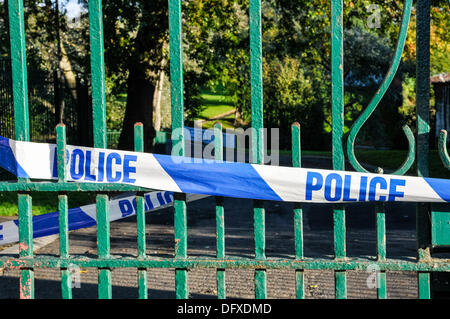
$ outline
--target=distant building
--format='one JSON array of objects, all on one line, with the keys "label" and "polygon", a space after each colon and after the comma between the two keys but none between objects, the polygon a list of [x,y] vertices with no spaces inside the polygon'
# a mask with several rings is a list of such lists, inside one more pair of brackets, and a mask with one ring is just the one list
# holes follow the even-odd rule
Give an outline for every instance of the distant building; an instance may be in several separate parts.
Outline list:
[{"label": "distant building", "polygon": [[435,135],[439,137],[440,130],[444,129],[450,132],[450,73],[443,73],[431,77],[430,80],[432,84],[434,89],[435,103],[436,114],[435,127]]}]

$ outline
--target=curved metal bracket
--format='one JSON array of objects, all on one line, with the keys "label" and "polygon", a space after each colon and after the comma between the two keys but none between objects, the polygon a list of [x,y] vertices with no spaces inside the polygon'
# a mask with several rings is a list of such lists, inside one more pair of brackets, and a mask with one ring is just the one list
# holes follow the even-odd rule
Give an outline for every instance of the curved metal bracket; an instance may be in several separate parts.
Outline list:
[{"label": "curved metal bracket", "polygon": [[[362,172],[368,172],[358,161],[355,155],[354,146],[357,134],[376,108],[391,84],[400,63],[401,58],[407,34],[408,27],[410,19],[413,0],[405,0],[401,27],[394,56],[386,76],[376,94],[372,99],[368,106],[358,118],[352,126],[349,133],[347,141],[347,153],[350,163],[355,170]],[[401,175],[405,174],[413,164],[415,157],[415,138],[410,128],[405,125],[403,130],[408,140],[409,148],[408,156],[400,168],[391,174]]]},{"label": "curved metal bracket", "polygon": [[438,144],[439,154],[442,161],[445,167],[450,170],[450,157],[447,151],[446,143],[447,139],[447,131],[445,130],[441,130]]}]

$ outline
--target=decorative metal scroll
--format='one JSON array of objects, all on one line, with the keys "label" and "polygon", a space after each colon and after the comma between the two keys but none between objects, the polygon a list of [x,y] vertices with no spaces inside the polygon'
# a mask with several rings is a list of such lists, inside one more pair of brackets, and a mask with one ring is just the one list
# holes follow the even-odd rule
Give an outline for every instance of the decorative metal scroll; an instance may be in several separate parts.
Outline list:
[{"label": "decorative metal scroll", "polygon": [[[358,118],[352,126],[349,133],[347,141],[347,154],[352,167],[356,170],[362,172],[368,172],[357,160],[354,149],[357,135],[362,127],[376,108],[389,87],[396,73],[399,66],[406,38],[412,7],[412,0],[406,0],[404,4],[402,23],[400,29],[399,36],[393,60],[385,77],[375,96],[372,99],[368,106]],[[415,140],[414,135],[409,127],[406,125],[402,127],[407,138],[409,146],[408,155],[403,164],[394,172],[391,174],[402,175],[404,174],[409,170],[413,163],[415,158]]]},{"label": "decorative metal scroll", "polygon": [[439,154],[442,161],[445,167],[450,170],[450,157],[448,153],[446,145],[447,137],[447,131],[445,130],[441,130],[438,144]]}]

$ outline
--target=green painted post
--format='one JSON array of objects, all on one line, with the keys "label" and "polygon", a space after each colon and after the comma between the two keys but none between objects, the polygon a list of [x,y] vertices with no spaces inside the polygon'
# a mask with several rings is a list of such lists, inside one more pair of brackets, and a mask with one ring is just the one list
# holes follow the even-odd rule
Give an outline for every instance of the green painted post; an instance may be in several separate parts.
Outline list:
[{"label": "green painted post", "polygon": [[[69,247],[68,224],[68,199],[67,194],[63,192],[58,192],[58,200],[60,244],[60,256],[64,258],[69,258]],[[64,124],[58,124],[56,128],[57,138],[57,158],[58,182],[66,182],[67,178],[67,171],[65,163],[66,153],[65,155],[66,139],[66,128]],[[72,286],[70,270],[66,267],[61,267],[61,279],[62,297],[65,299],[72,299]]]},{"label": "green painted post", "polygon": [[[338,170],[345,170],[345,161],[343,149],[344,119],[344,88],[343,73],[344,69],[343,60],[343,0],[332,0],[331,8],[332,26],[332,41],[331,45],[332,51],[332,123],[332,137],[333,169]],[[345,242],[346,238],[345,217],[345,210],[343,205],[336,205],[333,211],[334,231],[334,242],[335,258],[345,258],[346,254],[346,247]],[[345,271],[335,271],[336,298],[341,299],[347,297],[346,276]]]},{"label": "green painted post", "polygon": [[250,10],[249,14],[250,22],[250,47],[251,69],[251,99],[252,133],[252,162],[258,164],[263,164],[264,160],[263,111],[263,93],[262,70],[262,33],[261,10],[261,0],[250,0]]},{"label": "green painted post", "polygon": [[103,40],[102,0],[89,0],[89,28],[90,36],[91,58],[92,90],[93,116],[94,147],[103,148],[107,148],[106,110],[105,81],[104,45]]},{"label": "green painted post", "polygon": [[[304,258],[303,249],[303,222],[302,205],[299,203],[294,203],[294,224],[295,244],[296,260],[300,260]],[[296,122],[291,125],[292,147],[292,159],[293,167],[301,167],[301,141],[300,124]],[[305,299],[304,288],[304,271],[299,269],[296,272],[296,295],[298,299]]]},{"label": "green painted post", "polygon": [[419,295],[419,299],[429,299],[431,298],[430,279],[430,273],[428,272],[418,272],[418,277]]},{"label": "green painted post", "polygon": [[[69,258],[69,251],[68,228],[68,198],[66,194],[59,194],[58,197],[59,222],[60,236],[60,256],[64,258]],[[62,299],[72,299],[72,282],[70,270],[66,267],[61,267],[61,279]]]},{"label": "green painted post", "polygon": [[[181,193],[175,193],[174,196],[174,206],[175,214],[174,219],[175,253],[175,259],[183,259],[187,257],[187,229],[186,206],[186,198],[185,194]],[[179,268],[175,270],[176,274],[175,278],[176,284],[176,299],[187,299],[189,295],[188,288],[188,276],[187,269]]]},{"label": "green painted post", "polygon": [[[25,36],[24,17],[24,10],[22,0],[10,0],[8,4],[9,14],[9,22],[11,53],[14,111],[15,135],[15,139],[21,141],[30,141],[28,99],[27,74]],[[19,226],[19,253],[20,257],[33,257],[33,252],[32,208],[32,197],[27,193],[19,193],[18,198]],[[34,298],[34,270],[32,268],[21,270],[20,285],[20,297],[25,299]],[[27,179],[18,179],[18,183],[26,183]]]},{"label": "green painted post", "polygon": [[[18,197],[19,226],[19,257],[33,257],[33,240],[32,217],[32,199],[30,195],[26,194],[20,194],[19,192]],[[20,299],[34,299],[34,268],[29,268],[21,270],[20,285]]]},{"label": "green painted post", "polygon": [[[386,261],[386,241],[385,218],[385,208],[383,203],[376,203],[375,207],[376,215],[377,242],[377,261]],[[377,293],[379,299],[386,299],[387,297],[386,274],[385,270],[378,273],[378,282]]]},{"label": "green painted post", "polygon": [[[224,199],[220,196],[216,196],[216,239],[217,243],[216,252],[216,257],[220,259],[225,258],[225,232],[224,209]],[[214,152],[215,160],[219,161],[223,161],[223,143],[222,124],[219,122],[214,125]],[[226,294],[225,269],[217,269],[217,287],[218,299],[226,299]]]},{"label": "green painted post", "polygon": [[[146,231],[145,208],[145,200],[142,192],[136,193],[136,204],[137,232],[138,254],[138,258],[146,258]],[[142,299],[148,299],[148,279],[147,272],[146,268],[138,268],[138,276],[139,298]],[[134,150],[137,152],[144,152],[144,135],[143,124],[139,122],[134,125]]]},{"label": "green painted post", "polygon": [[[89,3],[89,28],[90,36],[91,58],[92,89],[93,117],[94,147],[101,148],[107,148],[106,119],[105,77],[103,33],[102,0],[91,0]],[[109,199],[107,194],[97,194],[97,238],[98,254],[99,258],[109,257],[110,247],[109,238],[110,234],[109,223]],[[106,299],[112,298],[111,275],[111,270],[107,268],[98,269],[99,286],[98,288],[99,298]]]},{"label": "green painted post", "polygon": [[332,41],[331,45],[332,51],[332,122],[332,144],[333,168],[337,170],[345,170],[345,160],[343,150],[344,118],[344,89],[343,74],[344,70],[343,51],[343,0],[332,0],[331,13],[332,23],[331,27],[332,35]]},{"label": "green painted post", "polygon": [[[184,137],[184,114],[183,91],[183,71],[182,48],[182,31],[181,0],[169,0],[169,27],[171,89],[172,127],[172,155],[184,156],[185,152]],[[186,199],[185,194],[174,194],[174,208],[175,212],[174,219],[175,247],[175,258],[187,258],[187,222]],[[189,295],[188,290],[188,274],[186,269],[176,269],[176,273],[175,277],[176,283],[176,297],[179,299],[187,299]]]},{"label": "green painted post", "polygon": [[[417,54],[416,77],[416,102],[417,124],[417,142],[418,146],[417,159],[417,175],[427,177],[429,173],[428,166],[429,144],[429,137],[430,127],[429,120],[430,78],[430,0],[418,0],[416,4],[417,10],[416,49]],[[430,256],[430,238],[429,205],[425,203],[417,203],[416,224],[418,256],[419,260],[429,258]],[[419,298],[430,298],[430,273],[418,273],[419,287]]]},{"label": "green painted post", "polygon": [[25,34],[23,0],[11,0],[8,2],[9,16],[9,21],[10,39],[11,51],[13,100],[14,104],[15,139],[21,141],[29,141],[30,139],[28,100],[27,73]]},{"label": "green painted post", "polygon": [[[109,238],[110,234],[109,213],[109,200],[108,195],[104,194],[98,194],[96,198],[97,198],[96,206],[97,212],[97,250],[99,258],[110,258],[110,242]],[[100,299],[112,299],[111,271],[109,268],[99,268],[98,273],[98,294]]]},{"label": "green painted post", "polygon": [[[262,30],[261,7],[261,0],[250,0],[249,6],[250,30],[250,47],[251,69],[251,95],[252,137],[252,143],[251,147],[252,153],[252,162],[258,164],[264,164],[264,148],[263,103],[262,64]],[[255,246],[255,259],[265,259],[265,214],[263,201],[254,200],[254,224]],[[266,269],[255,270],[255,298],[262,299],[267,297],[266,286]]]},{"label": "green painted post", "polygon": [[[377,202],[375,204],[376,226],[377,244],[376,248],[377,254],[377,260],[382,262],[386,260],[386,237],[385,214],[385,207],[384,203]],[[385,270],[378,271],[377,295],[379,299],[386,299],[387,297],[386,274]],[[383,174],[383,169],[379,167],[377,170],[377,174]]]}]

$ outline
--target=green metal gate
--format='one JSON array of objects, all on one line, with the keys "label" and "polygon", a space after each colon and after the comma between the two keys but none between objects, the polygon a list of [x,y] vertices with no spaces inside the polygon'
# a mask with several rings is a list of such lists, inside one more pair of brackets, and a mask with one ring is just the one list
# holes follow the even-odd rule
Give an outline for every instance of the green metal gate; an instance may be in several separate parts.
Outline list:
[{"label": "green metal gate", "polygon": [[[128,267],[137,269],[139,298],[147,298],[147,268],[175,268],[176,298],[189,298],[188,268],[217,268],[217,298],[226,298],[225,274],[227,268],[254,268],[255,298],[267,298],[267,269],[282,268],[296,270],[296,293],[298,298],[305,298],[304,270],[334,270],[336,298],[347,298],[347,270],[365,270],[374,263],[380,268],[378,298],[387,298],[386,271],[415,271],[418,275],[419,298],[431,298],[430,277],[433,272],[450,272],[450,263],[448,259],[433,258],[431,236],[434,232],[446,239],[450,234],[448,228],[437,229],[430,221],[429,215],[447,216],[448,206],[432,212],[429,204],[417,203],[417,259],[413,261],[390,260],[386,256],[386,233],[384,208],[382,203],[376,205],[377,249],[377,260],[346,257],[345,205],[336,205],[333,212],[334,230],[334,259],[311,259],[303,255],[303,225],[301,204],[294,207],[295,258],[265,258],[265,225],[264,202],[254,199],[254,228],[255,258],[231,258],[225,254],[224,206],[222,198],[216,198],[217,252],[216,258],[189,257],[187,253],[187,214],[185,194],[175,194],[174,207],[175,258],[155,258],[146,255],[146,247],[143,188],[113,184],[67,183],[64,162],[66,137],[65,127],[62,123],[56,127],[57,137],[58,182],[33,182],[21,178],[16,183],[0,182],[0,192],[18,192],[19,218],[19,258],[0,258],[0,266],[8,268],[20,268],[20,298],[34,298],[34,270],[40,267],[61,269],[62,298],[72,298],[70,265],[98,268],[98,298],[112,298],[111,268]],[[410,144],[408,159],[394,174],[405,174],[416,159],[418,176],[428,176],[429,105],[430,87],[429,80],[430,0],[417,0],[417,153],[415,137],[408,127],[403,128]],[[26,141],[30,140],[23,0],[9,0],[9,6],[15,128],[16,140]],[[345,170],[344,134],[343,27],[343,0],[332,0],[332,67],[333,169]],[[89,0],[89,7],[94,139],[94,147],[107,148],[105,92],[105,73],[101,0]],[[95,191],[97,212],[97,240],[98,254],[97,258],[69,255],[68,226],[68,191]],[[108,214],[109,191],[137,191],[138,256],[134,257],[121,257],[110,254],[110,230]],[[263,164],[264,142],[263,130],[261,0],[250,0],[251,95],[252,125],[256,130],[252,143],[252,163]],[[31,191],[53,192],[58,194],[60,218],[60,256],[33,256],[32,202]],[[173,130],[184,127],[181,0],[169,0],[171,96]],[[359,130],[378,104],[392,81],[400,61],[412,7],[412,0],[404,0],[404,14],[397,46],[390,69],[379,90],[367,108],[357,120],[348,135],[347,146],[348,159],[357,171],[365,171],[354,155],[354,143]],[[292,127],[293,166],[301,167],[300,126],[296,123]],[[143,126],[135,124],[135,151],[143,151]],[[442,159],[448,168],[450,161],[445,149],[445,133],[440,142]],[[215,138],[216,158],[222,159],[221,139]],[[177,135],[178,139],[173,141],[173,146],[184,145],[184,136]],[[221,126],[215,125],[216,136],[220,137]],[[179,155],[184,155],[184,146],[175,148],[180,151]]]}]

